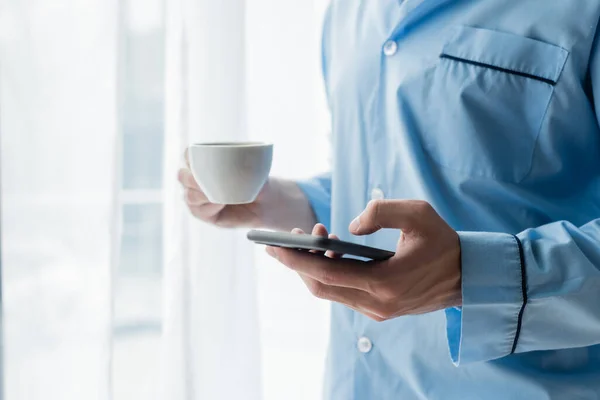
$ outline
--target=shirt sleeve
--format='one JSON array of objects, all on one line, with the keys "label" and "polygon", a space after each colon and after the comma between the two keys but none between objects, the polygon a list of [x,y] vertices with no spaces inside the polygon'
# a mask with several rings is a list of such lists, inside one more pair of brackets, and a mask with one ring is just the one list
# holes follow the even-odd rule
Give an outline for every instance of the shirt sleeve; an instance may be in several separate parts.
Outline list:
[{"label": "shirt sleeve", "polygon": [[328,173],[314,177],[312,179],[296,182],[308,199],[318,222],[319,222],[326,226],[328,230],[330,230],[331,210],[331,173]]},{"label": "shirt sleeve", "polygon": [[460,232],[463,275],[462,280],[463,307],[446,310],[449,346],[452,360],[457,364],[497,359],[513,353],[583,347],[600,344],[600,218],[580,227],[563,221],[527,230],[515,236],[498,233],[482,233]]},{"label": "shirt sleeve", "polygon": [[[456,364],[493,360],[515,353],[591,346],[600,344],[600,218],[578,227],[566,221],[560,221],[516,234],[459,232],[462,258],[462,307],[446,309],[447,335],[451,359]],[[600,39],[597,32],[589,67],[589,78],[597,119],[600,120]]]}]

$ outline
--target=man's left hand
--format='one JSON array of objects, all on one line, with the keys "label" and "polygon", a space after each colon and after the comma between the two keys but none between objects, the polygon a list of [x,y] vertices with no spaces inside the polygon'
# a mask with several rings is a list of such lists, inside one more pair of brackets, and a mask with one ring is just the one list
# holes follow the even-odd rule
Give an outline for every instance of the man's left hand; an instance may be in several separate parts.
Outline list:
[{"label": "man's left hand", "polygon": [[[328,253],[324,255],[267,246],[267,252],[300,275],[314,296],[343,304],[377,321],[383,321],[404,315],[425,313],[461,305],[461,283],[460,244],[458,235],[436,212],[428,202],[408,200],[376,200],[370,202],[365,210],[350,224],[349,231],[355,235],[369,235],[383,228],[401,229],[395,255],[390,260],[365,262],[340,257],[340,255]],[[323,225],[317,224],[312,233],[327,237],[328,233]],[[296,229],[294,233],[303,233]]]}]

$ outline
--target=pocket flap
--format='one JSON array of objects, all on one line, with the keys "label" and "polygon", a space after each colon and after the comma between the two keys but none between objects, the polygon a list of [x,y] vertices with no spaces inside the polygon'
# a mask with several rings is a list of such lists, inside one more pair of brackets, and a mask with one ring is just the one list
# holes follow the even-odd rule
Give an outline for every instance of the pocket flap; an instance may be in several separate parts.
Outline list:
[{"label": "pocket flap", "polygon": [[459,25],[450,40],[443,47],[441,57],[459,60],[482,66],[503,70],[532,78],[536,78],[551,84],[556,84],[562,71],[569,53],[563,48],[537,40],[513,34]]}]

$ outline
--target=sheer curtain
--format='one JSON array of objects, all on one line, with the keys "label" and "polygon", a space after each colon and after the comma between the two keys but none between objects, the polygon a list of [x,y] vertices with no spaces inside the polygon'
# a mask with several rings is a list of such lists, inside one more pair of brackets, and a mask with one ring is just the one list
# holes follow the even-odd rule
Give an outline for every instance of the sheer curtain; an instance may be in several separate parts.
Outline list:
[{"label": "sheer curtain", "polygon": [[1,0],[0,5],[0,112],[2,191],[2,248],[3,266],[5,395],[7,399],[106,399],[110,397],[111,313],[111,273],[117,257],[114,244],[117,233],[116,195],[118,163],[118,32],[118,5],[117,1],[97,0],[27,1]]},{"label": "sheer curtain", "polygon": [[200,141],[253,139],[273,142],[275,146],[273,174],[295,178],[304,177],[325,170],[327,158],[327,116],[320,75],[320,28],[326,1],[230,0],[179,0],[167,2],[167,91],[165,181],[167,185],[166,213],[165,292],[163,357],[165,398],[198,399],[319,399],[328,323],[327,305],[311,299],[297,277],[263,256],[264,251],[249,244],[244,238],[245,232],[219,230],[195,221],[183,207],[181,190],[174,180],[186,144]]},{"label": "sheer curtain", "polygon": [[164,398],[209,399],[260,399],[260,366],[256,364],[259,354],[252,249],[240,232],[222,230],[194,222],[183,207],[182,193],[176,178],[186,144],[199,141],[242,140],[248,138],[245,126],[245,53],[243,44],[244,2],[239,0],[195,1],[170,2],[167,6],[167,92],[165,177],[167,198],[165,205],[165,300],[164,327],[165,349],[164,376],[166,380]]},{"label": "sheer curtain", "polygon": [[258,139],[275,143],[274,174],[294,178],[308,177],[327,168],[327,116],[320,75],[320,28],[326,0],[166,0],[34,0],[0,0],[0,123],[5,395],[7,399],[182,399],[319,399],[328,325],[328,305],[312,298],[295,275],[264,256],[264,250],[247,242],[244,231],[222,230],[204,225],[188,215],[176,177],[185,147],[194,141]]}]

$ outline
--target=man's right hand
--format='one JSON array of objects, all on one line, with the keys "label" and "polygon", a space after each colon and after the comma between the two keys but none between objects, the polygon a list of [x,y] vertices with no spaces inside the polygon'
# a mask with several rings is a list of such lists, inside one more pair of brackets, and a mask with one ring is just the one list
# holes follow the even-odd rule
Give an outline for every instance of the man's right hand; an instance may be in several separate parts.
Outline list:
[{"label": "man's right hand", "polygon": [[201,189],[195,180],[190,169],[187,149],[185,155],[186,167],[179,170],[178,179],[184,189],[184,199],[191,213],[197,218],[208,223],[227,228],[238,227],[250,227],[255,228],[261,225],[260,209],[259,202],[267,189],[268,183],[265,185],[256,201],[250,204],[236,205],[227,205],[211,203]]},{"label": "man's right hand", "polygon": [[188,150],[185,154],[186,167],[179,170],[178,179],[185,191],[184,199],[192,215],[205,222],[227,228],[243,227],[256,228],[265,228],[288,231],[295,227],[299,227],[309,230],[316,222],[315,217],[308,201],[296,183],[291,181],[269,178],[267,182],[253,203],[238,205],[225,205],[211,203],[196,182],[189,167]]}]

